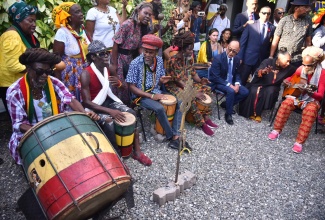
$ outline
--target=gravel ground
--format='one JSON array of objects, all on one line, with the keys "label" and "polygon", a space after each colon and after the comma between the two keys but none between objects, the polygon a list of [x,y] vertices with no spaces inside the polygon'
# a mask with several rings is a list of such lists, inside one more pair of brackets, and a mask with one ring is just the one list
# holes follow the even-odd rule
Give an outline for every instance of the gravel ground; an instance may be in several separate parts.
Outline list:
[{"label": "gravel ground", "polygon": [[[221,109],[222,120],[217,119],[216,105],[213,103],[213,114],[212,119],[220,126],[213,137],[208,137],[200,130],[190,125],[186,125],[188,141],[194,150],[191,154],[183,154],[181,158],[180,174],[187,170],[197,175],[197,181],[195,185],[181,194],[179,198],[160,207],[152,201],[152,194],[154,190],[164,186],[175,179],[176,161],[177,152],[167,147],[167,143],[157,143],[149,132],[150,122],[147,116],[149,112],[145,112],[146,133],[149,140],[142,144],[142,149],[153,161],[152,167],[146,167],[131,159],[124,161],[130,169],[135,182],[134,189],[135,207],[129,210],[123,198],[101,219],[108,219],[119,215],[118,219],[325,219],[325,175],[324,171],[325,159],[325,141],[324,134],[314,134],[314,128],[304,146],[303,152],[299,155],[292,152],[291,148],[294,143],[300,121],[300,115],[293,113],[278,141],[269,141],[267,136],[271,129],[267,120],[271,111],[265,111],[262,123],[256,123],[236,115],[233,118],[236,125],[230,126],[224,120],[224,110]],[[25,179],[19,167],[15,165],[6,146],[10,136],[10,125],[5,115],[1,114],[0,157],[5,161],[0,167],[0,219],[24,219],[23,215],[17,208],[17,200],[28,187]]]}]

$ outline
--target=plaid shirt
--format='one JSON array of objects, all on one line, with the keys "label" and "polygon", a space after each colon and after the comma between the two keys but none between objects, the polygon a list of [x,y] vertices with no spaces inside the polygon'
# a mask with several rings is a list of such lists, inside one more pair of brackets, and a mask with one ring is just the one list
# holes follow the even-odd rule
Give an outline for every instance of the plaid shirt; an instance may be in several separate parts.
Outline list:
[{"label": "plaid shirt", "polygon": [[[28,120],[28,116],[25,107],[26,104],[20,87],[20,83],[19,83],[22,78],[20,78],[9,87],[7,92],[7,96],[6,96],[8,108],[11,118],[13,130],[13,133],[11,137],[8,145],[10,152],[12,156],[15,160],[17,164],[22,164],[21,159],[17,150],[20,141],[24,134],[20,130],[20,125],[23,124],[31,125]],[[50,76],[52,82],[54,87],[54,91],[56,92],[57,96],[61,102],[59,111],[62,112],[64,104],[69,104],[72,100],[73,96],[66,87],[65,87],[63,83],[56,78]]]}]

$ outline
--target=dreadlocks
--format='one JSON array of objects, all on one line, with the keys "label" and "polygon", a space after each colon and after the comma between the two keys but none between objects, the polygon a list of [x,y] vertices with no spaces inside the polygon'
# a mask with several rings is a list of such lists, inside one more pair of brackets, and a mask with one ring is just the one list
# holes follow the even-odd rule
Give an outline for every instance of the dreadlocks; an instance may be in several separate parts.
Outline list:
[{"label": "dreadlocks", "polygon": [[45,63],[49,64],[51,67],[61,62],[61,58],[60,56],[49,52],[45,49],[41,48],[28,48],[19,58],[19,62],[24,65],[30,66],[32,64],[36,62]]},{"label": "dreadlocks", "polygon": [[188,47],[190,45],[194,44],[194,35],[189,31],[185,31],[185,29],[183,28],[179,30],[178,34],[174,37],[172,45],[179,47],[181,51],[184,48]]}]

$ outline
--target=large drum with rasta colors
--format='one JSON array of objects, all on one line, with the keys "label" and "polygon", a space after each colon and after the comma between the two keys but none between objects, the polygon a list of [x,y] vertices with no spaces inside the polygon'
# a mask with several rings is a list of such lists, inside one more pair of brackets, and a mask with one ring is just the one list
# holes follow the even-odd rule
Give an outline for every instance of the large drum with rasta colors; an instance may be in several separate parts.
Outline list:
[{"label": "large drum with rasta colors", "polygon": [[133,149],[134,135],[136,120],[135,116],[133,114],[126,112],[122,112],[125,116],[125,122],[118,122],[114,120],[115,134],[116,138],[116,142],[120,149],[122,158],[123,157],[127,157],[131,155]]},{"label": "large drum with rasta colors", "polygon": [[19,146],[20,155],[23,160],[23,167],[29,182],[34,189],[37,199],[48,219],[87,219],[106,205],[120,197],[127,189],[130,183],[131,178],[127,169],[121,160],[117,155],[110,143],[97,124],[89,118],[86,114],[73,112],[48,117],[28,130],[22,139]]},{"label": "large drum with rasta colors", "polygon": [[[212,101],[212,100],[210,96],[206,94],[204,94],[204,95],[206,99],[204,100],[195,99],[196,104],[199,110],[204,112],[205,110],[206,112],[211,105]],[[186,121],[190,123],[194,123],[194,118],[193,114],[191,110],[193,109],[191,107],[190,110],[187,112],[186,117]]]},{"label": "large drum with rasta colors", "polygon": [[[164,94],[165,98],[166,97],[168,98],[164,100],[160,100],[160,102],[163,106],[166,112],[167,117],[170,124],[172,126],[173,121],[176,108],[176,104],[177,102],[176,97],[175,97],[172,95]],[[156,117],[156,121],[155,128],[157,132],[158,133],[164,135],[165,135],[165,132],[157,118]]]}]

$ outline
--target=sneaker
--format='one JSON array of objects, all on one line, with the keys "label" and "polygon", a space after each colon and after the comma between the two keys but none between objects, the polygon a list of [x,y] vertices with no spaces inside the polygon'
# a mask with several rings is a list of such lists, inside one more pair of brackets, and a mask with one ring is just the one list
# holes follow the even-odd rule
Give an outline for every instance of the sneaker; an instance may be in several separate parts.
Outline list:
[{"label": "sneaker", "polygon": [[214,124],[211,120],[212,119],[208,119],[208,120],[204,122],[211,128],[218,128],[218,125]]},{"label": "sneaker", "polygon": [[179,139],[174,140],[172,139],[171,139],[168,145],[168,147],[175,149],[179,149],[179,143],[180,145],[179,140]]},{"label": "sneaker", "polygon": [[203,124],[201,128],[202,128],[203,132],[209,136],[213,136],[214,134],[214,133],[207,124]]},{"label": "sneaker", "polygon": [[278,139],[280,135],[279,132],[278,132],[275,130],[273,130],[268,136],[268,137],[270,140],[274,140]]},{"label": "sneaker", "polygon": [[293,146],[292,151],[296,153],[301,153],[302,149],[302,144],[300,144],[296,142],[295,143]]}]

